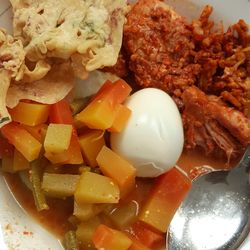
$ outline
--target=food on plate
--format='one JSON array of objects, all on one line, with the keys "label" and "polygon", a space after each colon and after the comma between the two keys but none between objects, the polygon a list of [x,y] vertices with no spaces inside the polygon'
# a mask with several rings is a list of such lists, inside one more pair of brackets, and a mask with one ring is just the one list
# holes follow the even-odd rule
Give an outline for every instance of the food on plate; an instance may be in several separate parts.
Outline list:
[{"label": "food on plate", "polygon": [[111,66],[116,63],[122,40],[122,29],[124,22],[124,16],[126,1],[122,0],[113,1],[109,0],[102,1],[96,0],[89,0],[85,1],[77,0],[72,1],[68,0],[59,1],[43,0],[42,1],[36,0],[27,1],[21,0],[11,0],[14,13],[13,22],[14,36],[22,41],[26,54],[27,59],[34,62],[48,58],[53,58],[70,59],[75,73],[79,77],[84,79],[88,76],[88,72],[106,66]]},{"label": "food on plate", "polygon": [[73,88],[75,83],[75,78],[74,73],[69,63],[65,62],[66,63],[57,64],[53,65],[51,69],[46,76],[39,80],[31,82],[19,81],[20,82],[12,81],[7,92],[6,100],[6,104],[8,108],[13,108],[18,104],[20,100],[26,99],[45,104],[51,104],[55,103],[59,101],[69,94]]},{"label": "food on plate", "polygon": [[161,90],[153,88],[146,88],[136,92],[128,98],[125,104],[131,111],[131,116],[123,130],[119,133],[111,133],[111,148],[120,155],[129,160],[137,169],[137,176],[142,177],[155,177],[160,175],[173,167],[179,158],[182,152],[184,140],[182,122],[180,114],[176,105],[169,95]]},{"label": "food on plate", "polygon": [[184,126],[186,130],[186,146],[191,148],[197,145],[203,148],[208,153],[214,151],[217,146],[221,148],[226,154],[229,161],[231,156],[232,157],[242,152],[244,148],[250,144],[250,126],[248,118],[244,116],[241,112],[233,108],[229,107],[221,100],[217,97],[211,96],[206,96],[205,93],[200,90],[196,87],[190,87],[183,92],[182,99],[184,104],[183,119]]},{"label": "food on plate", "polygon": [[[14,14],[13,20],[14,32],[13,37],[0,29],[0,82],[2,86],[0,112],[0,149],[1,169],[18,200],[29,212],[34,214],[62,239],[66,249],[162,250],[165,245],[165,236],[173,216],[192,185],[192,180],[201,174],[214,170],[212,162],[220,162],[218,169],[228,169],[250,143],[250,123],[247,117],[249,105],[249,68],[250,38],[247,25],[242,19],[225,32],[220,26],[216,28],[209,18],[213,8],[206,6],[199,18],[190,22],[161,0],[139,0],[129,6],[122,0],[53,1],[49,0],[11,0]],[[193,161],[190,152],[194,153],[197,161]]]},{"label": "food on plate", "polygon": [[[200,18],[190,23],[163,2],[158,0],[138,0],[131,8],[127,16],[127,21],[124,27],[124,33],[123,44],[120,57],[116,67],[107,70],[114,73],[117,68],[117,75],[129,70],[133,76],[137,84],[143,88],[148,87],[156,87],[164,90],[174,99],[181,112],[185,109],[185,92],[189,87],[196,86],[207,95],[209,99],[218,98],[217,106],[221,105],[220,110],[226,109],[227,114],[231,110],[240,117],[240,124],[249,131],[250,125],[248,119],[241,119],[249,114],[250,90],[249,64],[250,44],[250,37],[247,24],[242,20],[231,26],[225,32],[222,26],[215,27],[214,22],[209,19],[212,12],[212,6],[206,6],[201,14]],[[201,117],[190,116],[191,125],[185,122],[186,117],[183,112],[182,116],[185,124],[185,148],[194,148],[202,146],[207,153],[224,154],[229,158],[241,154],[242,150],[242,142],[238,143],[242,139],[231,129],[235,123],[232,117],[227,120],[227,125],[220,124],[216,116],[213,128],[208,123],[210,114],[205,114],[206,118],[201,121]],[[202,126],[202,131],[191,134],[191,128],[195,123],[197,127]],[[201,113],[205,111],[203,105],[197,105],[196,110]],[[228,138],[218,138],[217,133],[221,133]],[[249,143],[249,139],[243,143],[243,150]],[[118,65],[129,68],[121,70]],[[221,112],[215,109],[213,113]],[[230,109],[222,108],[227,105]],[[239,110],[242,114],[234,111]],[[125,59],[126,64],[122,63]]]},{"label": "food on plate", "polygon": [[[11,120],[6,107],[6,97],[8,102],[7,106],[12,108],[16,105],[20,99],[29,99],[44,103],[54,103],[64,98],[72,89],[70,77],[72,73],[76,76],[83,79],[87,78],[89,72],[105,66],[111,66],[116,63],[121,45],[122,39],[122,28],[124,23],[126,2],[122,0],[118,1],[66,1],[68,0],[55,2],[50,0],[36,1],[11,0],[11,3],[14,11],[13,24],[13,37],[7,34],[4,30],[0,30],[0,71],[3,90],[1,95],[0,114],[0,127]],[[65,76],[65,82],[58,80],[61,76]],[[54,81],[58,83],[54,85],[49,84]],[[61,90],[55,91],[53,87]],[[10,93],[6,94],[11,87]],[[68,64],[65,69],[64,64]],[[61,84],[61,89],[57,84]],[[51,93],[55,96],[51,98]],[[58,92],[58,97],[54,94]]]},{"label": "food on plate", "polygon": [[5,30],[0,29],[0,72],[1,84],[0,107],[0,124],[2,125],[10,121],[10,117],[6,108],[6,99],[8,89],[10,85],[12,79],[18,81],[22,78],[32,80],[40,79],[48,72],[49,68],[44,62],[43,66],[39,61],[33,71],[30,71],[25,65],[25,52],[22,44],[20,40],[16,40],[11,36],[7,34]]}]

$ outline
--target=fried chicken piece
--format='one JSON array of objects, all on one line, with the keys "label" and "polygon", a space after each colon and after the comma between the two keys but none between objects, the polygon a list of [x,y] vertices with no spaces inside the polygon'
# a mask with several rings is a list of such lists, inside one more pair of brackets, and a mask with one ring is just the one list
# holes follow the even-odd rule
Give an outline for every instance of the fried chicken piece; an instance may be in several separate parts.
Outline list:
[{"label": "fried chicken piece", "polygon": [[156,87],[164,90],[170,94],[180,95],[184,89],[194,84],[200,68],[199,65],[192,63],[192,51],[194,47],[192,39],[192,33],[183,17],[179,16],[173,9],[160,0],[139,0],[131,9],[127,15],[127,21],[124,27],[124,32],[123,45],[129,60],[129,69],[134,73],[136,81],[141,87]]},{"label": "fried chicken piece", "polygon": [[185,132],[185,144],[186,148],[194,148],[198,146],[202,147],[208,154],[213,152],[214,153],[220,149],[226,153],[228,160],[232,157],[239,155],[250,143],[250,122],[242,113],[233,108],[227,107],[218,97],[208,96],[198,88],[193,86],[185,90],[182,96],[182,99],[185,107],[182,115]]}]

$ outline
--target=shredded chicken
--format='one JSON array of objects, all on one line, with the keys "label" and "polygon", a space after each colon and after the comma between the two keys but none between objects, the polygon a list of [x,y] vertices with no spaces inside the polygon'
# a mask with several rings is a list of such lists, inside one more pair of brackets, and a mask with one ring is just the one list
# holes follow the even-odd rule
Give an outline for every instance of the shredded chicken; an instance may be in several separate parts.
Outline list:
[{"label": "shredded chicken", "polygon": [[231,156],[235,156],[242,152],[245,146],[250,145],[250,124],[247,118],[240,112],[233,108],[228,107],[218,98],[206,96],[205,93],[196,87],[190,87],[183,92],[182,99],[185,107],[182,116],[185,132],[185,146],[188,148],[194,148],[197,146],[204,148],[205,152],[210,153],[217,150],[218,148],[224,151],[229,160]]},{"label": "shredded chicken", "polygon": [[250,35],[248,32],[248,25],[242,20],[228,28],[228,30],[224,33],[222,28],[216,31],[213,30],[215,24],[208,19],[212,12],[212,7],[206,5],[199,19],[193,21],[191,27],[193,31],[193,37],[195,46],[194,55],[194,62],[199,64],[201,67],[201,72],[197,82],[197,86],[208,94],[214,94],[221,97],[224,101],[248,115],[250,103]]}]

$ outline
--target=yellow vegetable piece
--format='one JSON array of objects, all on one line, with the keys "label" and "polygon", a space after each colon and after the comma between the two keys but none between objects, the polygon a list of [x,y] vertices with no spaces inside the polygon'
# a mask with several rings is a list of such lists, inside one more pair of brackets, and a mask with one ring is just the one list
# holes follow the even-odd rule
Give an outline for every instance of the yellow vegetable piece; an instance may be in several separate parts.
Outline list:
[{"label": "yellow vegetable piece", "polygon": [[90,172],[85,172],[83,173],[82,173],[75,192],[75,199],[76,201],[79,205],[87,203],[118,203],[120,196],[119,188],[118,187],[111,178]]},{"label": "yellow vegetable piece", "polygon": [[97,156],[101,149],[105,144],[104,137],[104,132],[99,130],[93,130],[91,131],[85,132],[84,134],[79,137],[79,143],[86,161],[88,165],[92,167],[96,167],[98,165],[96,159]]},{"label": "yellow vegetable piece", "polygon": [[74,204],[74,210],[73,215],[75,215],[78,219],[82,221],[86,221],[92,218],[98,214],[103,211],[106,206],[106,204],[84,204],[78,205],[75,201]]},{"label": "yellow vegetable piece", "polygon": [[75,116],[75,119],[76,123],[82,123],[88,126],[89,128],[96,129],[104,130],[108,128],[112,125],[115,118],[115,111],[113,107],[111,105],[109,101],[105,100],[99,100],[89,104],[85,109]]},{"label": "yellow vegetable piece", "polygon": [[109,132],[121,132],[124,128],[125,127],[128,120],[131,114],[131,110],[125,106],[121,104],[119,104],[116,109],[115,118],[113,123],[111,127],[109,128],[108,129]]},{"label": "yellow vegetable piece", "polygon": [[92,239],[92,237],[96,229],[101,223],[100,219],[97,216],[85,222],[81,222],[77,227],[76,234],[77,240],[79,241],[82,248],[83,249],[94,250],[96,249],[94,246]]},{"label": "yellow vegetable piece", "polygon": [[28,161],[18,150],[14,149],[14,152],[12,156],[6,156],[6,155],[2,157],[2,170],[5,172],[11,173],[15,173],[19,171],[25,170],[30,168],[30,165]]},{"label": "yellow vegetable piece", "polygon": [[115,180],[119,187],[121,192],[122,197],[123,196],[129,193],[133,188],[135,184],[136,170],[131,164],[117,154],[107,147],[103,146],[96,159],[101,170],[106,176],[108,176],[114,180]]},{"label": "yellow vegetable piece", "polygon": [[52,124],[49,124],[45,138],[44,143],[45,152],[51,154],[63,153],[64,152],[68,149],[70,144],[72,133],[73,128],[72,125],[64,124],[56,124],[50,123]]},{"label": "yellow vegetable piece", "polygon": [[138,206],[137,202],[133,201],[131,201],[127,203],[127,204],[119,206],[106,213],[105,213],[108,217],[113,223],[117,228],[122,229],[126,228],[128,226],[137,219],[138,211]]},{"label": "yellow vegetable piece", "polygon": [[44,155],[52,164],[61,165],[65,163],[69,160],[69,155],[64,152],[59,153],[55,153],[45,152]]},{"label": "yellow vegetable piece", "polygon": [[31,126],[35,126],[46,122],[48,118],[49,110],[50,106],[45,104],[33,103],[19,102],[19,104],[15,107],[14,108],[9,110],[9,112],[11,116],[13,121],[19,122],[19,123]]},{"label": "yellow vegetable piece", "polygon": [[25,170],[30,168],[30,165],[28,161],[19,151],[15,149],[14,152],[13,164],[13,168],[14,172]]}]

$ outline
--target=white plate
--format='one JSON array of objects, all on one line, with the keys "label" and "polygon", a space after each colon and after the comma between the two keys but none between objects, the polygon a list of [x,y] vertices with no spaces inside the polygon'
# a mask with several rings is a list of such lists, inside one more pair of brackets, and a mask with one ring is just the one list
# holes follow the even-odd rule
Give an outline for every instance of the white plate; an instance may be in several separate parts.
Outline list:
[{"label": "white plate", "polygon": [[[47,250],[62,250],[63,248],[57,239],[51,234],[44,229],[32,218],[26,213],[16,201],[7,186],[2,176],[0,175],[0,220],[0,250]],[[224,24],[235,23],[239,18],[243,18],[248,23],[250,23],[250,0],[192,0],[189,1],[185,0],[168,0],[168,3],[175,6],[180,13],[189,17],[190,18],[197,17],[200,10],[206,4],[211,4],[214,8],[214,17],[220,20],[224,19]],[[3,27],[10,31],[12,26],[11,21],[11,10],[9,0],[0,0],[0,27]],[[245,250],[250,249],[250,235],[240,249]]]}]

